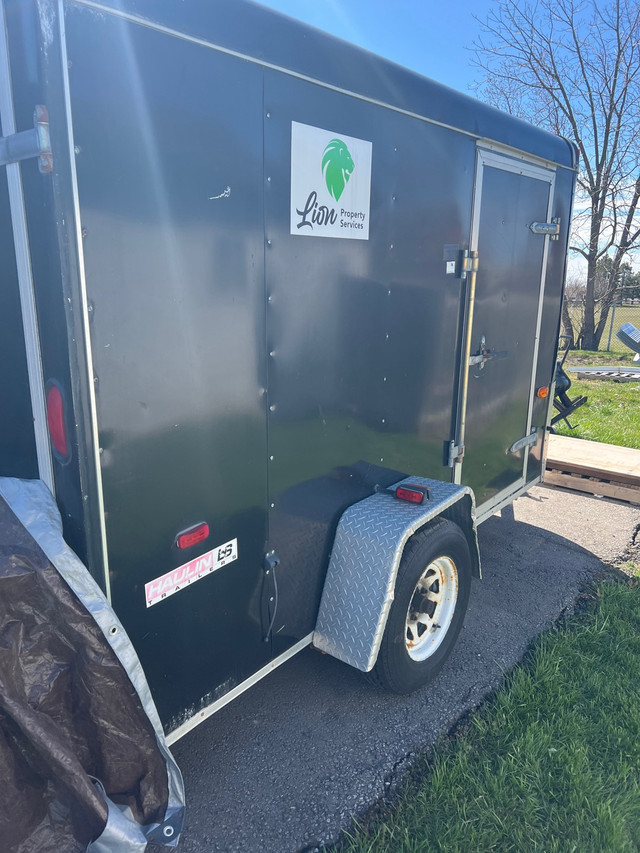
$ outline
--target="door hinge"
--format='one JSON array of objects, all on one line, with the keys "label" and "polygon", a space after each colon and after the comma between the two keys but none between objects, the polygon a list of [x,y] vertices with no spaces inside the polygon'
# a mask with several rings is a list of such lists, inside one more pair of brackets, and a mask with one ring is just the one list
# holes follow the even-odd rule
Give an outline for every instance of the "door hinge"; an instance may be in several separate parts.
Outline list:
[{"label": "door hinge", "polygon": [[453,468],[456,462],[461,461],[464,456],[465,449],[464,445],[460,446],[456,445],[455,441],[451,440],[448,445],[448,456],[447,467]]},{"label": "door hinge", "polygon": [[530,434],[521,438],[512,444],[509,450],[510,453],[515,454],[526,447],[536,445],[538,438],[538,428],[534,428]]},{"label": "door hinge", "polygon": [[34,112],[34,125],[33,129],[15,133],[5,137],[0,137],[0,165],[6,165],[37,157],[40,173],[49,173],[53,171],[53,158],[51,148],[49,128],[49,118],[47,108],[42,105],[37,105]]},{"label": "door hinge", "polygon": [[464,250],[462,254],[461,265],[461,272],[460,276],[462,280],[466,279],[468,273],[474,272],[477,273],[478,269],[478,252],[472,253],[468,250]]}]

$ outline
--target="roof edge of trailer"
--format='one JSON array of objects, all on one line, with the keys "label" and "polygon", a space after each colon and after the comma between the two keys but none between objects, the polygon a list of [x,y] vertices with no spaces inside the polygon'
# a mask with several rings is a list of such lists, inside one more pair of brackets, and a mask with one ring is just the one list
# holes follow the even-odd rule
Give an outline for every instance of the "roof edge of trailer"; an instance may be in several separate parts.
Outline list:
[{"label": "roof edge of trailer", "polygon": [[573,143],[389,60],[250,0],[224,0],[203,4],[190,0],[178,4],[164,0],[64,0],[70,5],[83,6],[105,13],[112,13],[178,37],[186,38],[320,85],[465,134],[477,139],[486,139],[573,170],[577,169],[577,152]]}]

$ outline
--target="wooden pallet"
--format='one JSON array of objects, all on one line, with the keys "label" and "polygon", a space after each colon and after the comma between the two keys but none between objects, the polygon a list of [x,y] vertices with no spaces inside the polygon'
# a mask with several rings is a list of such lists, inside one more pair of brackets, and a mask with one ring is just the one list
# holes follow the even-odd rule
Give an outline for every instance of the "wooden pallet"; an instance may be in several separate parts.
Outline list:
[{"label": "wooden pallet", "polygon": [[595,495],[599,495],[640,505],[640,450],[626,448],[563,436],[549,435],[545,479],[546,484],[577,490]]},{"label": "wooden pallet", "polygon": [[586,372],[580,371],[577,374],[577,378],[584,381],[595,380],[609,380],[620,383],[631,382],[636,382],[640,381],[640,371],[636,372],[622,372],[614,370],[601,370],[599,371],[590,371]]}]

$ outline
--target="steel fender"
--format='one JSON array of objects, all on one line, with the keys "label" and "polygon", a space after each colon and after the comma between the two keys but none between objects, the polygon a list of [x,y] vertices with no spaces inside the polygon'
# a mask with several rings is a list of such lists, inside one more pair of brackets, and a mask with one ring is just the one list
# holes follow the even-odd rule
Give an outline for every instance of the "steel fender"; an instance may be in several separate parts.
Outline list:
[{"label": "steel fender", "polygon": [[397,483],[414,483],[430,488],[430,499],[421,506],[398,500],[387,492],[380,492],[355,504],[346,510],[339,521],[333,546],[313,638],[315,647],[362,671],[370,671],[375,664],[393,597],[397,572],[406,542],[414,534],[435,518],[444,516],[458,523],[465,533],[469,542],[474,574],[479,575],[480,562],[476,533],[474,494],[469,487],[418,477],[409,477]]}]

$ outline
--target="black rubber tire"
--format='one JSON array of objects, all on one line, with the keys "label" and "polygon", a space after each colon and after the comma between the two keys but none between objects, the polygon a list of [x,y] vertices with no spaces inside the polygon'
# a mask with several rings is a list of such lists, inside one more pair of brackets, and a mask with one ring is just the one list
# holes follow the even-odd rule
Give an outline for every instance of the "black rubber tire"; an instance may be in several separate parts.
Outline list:
[{"label": "black rubber tire", "polygon": [[[391,607],[376,664],[371,674],[374,681],[386,690],[400,694],[413,692],[432,681],[440,671],[451,652],[462,627],[470,593],[471,579],[471,561],[468,543],[464,534],[458,525],[446,519],[438,519],[410,539],[405,548],[396,579],[394,600]],[[405,633],[407,612],[417,583],[428,565],[441,556],[448,556],[456,566],[458,578],[458,594],[454,612],[448,631],[432,655],[421,661],[412,660],[407,650]]]}]

